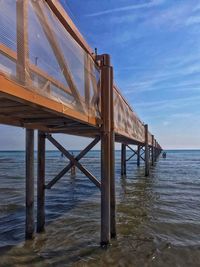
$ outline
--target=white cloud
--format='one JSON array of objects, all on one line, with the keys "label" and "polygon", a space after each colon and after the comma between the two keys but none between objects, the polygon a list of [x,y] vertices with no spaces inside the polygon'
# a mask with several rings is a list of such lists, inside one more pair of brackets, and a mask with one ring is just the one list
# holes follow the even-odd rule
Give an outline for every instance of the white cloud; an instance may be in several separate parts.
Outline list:
[{"label": "white cloud", "polygon": [[188,26],[195,25],[196,24],[200,24],[200,16],[190,16],[185,23],[187,27]]},{"label": "white cloud", "polygon": [[109,14],[113,14],[113,13],[126,11],[142,9],[147,8],[149,8],[160,5],[161,4],[165,1],[163,0],[153,0],[150,2],[135,5],[137,4],[122,7],[109,9],[105,10],[90,14],[86,15],[89,17],[94,17]]}]

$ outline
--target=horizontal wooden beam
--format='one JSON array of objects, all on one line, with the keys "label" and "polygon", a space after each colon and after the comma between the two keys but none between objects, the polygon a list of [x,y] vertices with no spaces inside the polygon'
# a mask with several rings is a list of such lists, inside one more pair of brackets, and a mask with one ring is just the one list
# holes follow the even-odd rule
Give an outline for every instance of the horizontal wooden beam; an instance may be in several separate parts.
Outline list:
[{"label": "horizontal wooden beam", "polygon": [[29,90],[26,88],[14,82],[9,80],[6,76],[0,73],[0,95],[4,96],[6,98],[28,105],[45,110],[45,111],[53,114],[57,114],[57,116],[60,116],[69,118],[77,121],[86,123],[87,124],[98,125],[99,123],[95,117],[90,117],[87,115],[73,109],[71,107],[58,102],[41,95],[38,92]]}]

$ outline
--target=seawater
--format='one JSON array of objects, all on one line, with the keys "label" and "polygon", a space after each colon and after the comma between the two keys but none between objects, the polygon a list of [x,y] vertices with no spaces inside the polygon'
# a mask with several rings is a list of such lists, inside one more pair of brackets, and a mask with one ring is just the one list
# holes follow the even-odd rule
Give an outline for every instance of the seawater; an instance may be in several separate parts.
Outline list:
[{"label": "seawater", "polygon": [[[100,192],[79,170],[73,178],[69,172],[50,190],[46,190],[46,232],[42,234],[36,234],[34,241],[24,241],[25,201],[25,152],[12,151],[8,152],[0,152],[0,266],[131,266],[141,267],[146,266],[200,266],[200,151],[196,150],[184,151],[167,151],[167,159],[160,157],[155,166],[151,168],[150,177],[144,177],[144,165],[138,168],[135,159],[127,163],[127,176],[121,177],[120,172],[120,151],[116,151],[116,184],[117,206],[117,223],[118,239],[112,241],[112,245],[107,249],[99,248],[100,230]],[[46,182],[50,181],[67,163],[66,159],[61,157],[60,153],[56,151],[47,151],[46,156]],[[80,162],[97,177],[100,178],[100,151],[92,151]],[[78,155],[78,150],[73,152]]]}]

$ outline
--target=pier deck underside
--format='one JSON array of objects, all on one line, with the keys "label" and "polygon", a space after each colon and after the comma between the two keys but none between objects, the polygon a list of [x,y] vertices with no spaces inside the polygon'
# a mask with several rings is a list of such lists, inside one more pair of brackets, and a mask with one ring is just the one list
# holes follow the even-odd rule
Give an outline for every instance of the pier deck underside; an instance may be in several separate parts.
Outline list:
[{"label": "pier deck underside", "polygon": [[[67,109],[63,109],[63,105],[45,97],[37,94],[9,80],[2,75],[0,75],[1,84],[0,87],[0,123],[24,128],[35,129],[51,133],[61,133],[74,135],[93,138],[101,133],[101,121],[94,118],[89,118],[83,114],[73,110]],[[115,141],[117,142],[137,145],[142,143],[137,140],[120,134],[116,132],[115,135]]]}]

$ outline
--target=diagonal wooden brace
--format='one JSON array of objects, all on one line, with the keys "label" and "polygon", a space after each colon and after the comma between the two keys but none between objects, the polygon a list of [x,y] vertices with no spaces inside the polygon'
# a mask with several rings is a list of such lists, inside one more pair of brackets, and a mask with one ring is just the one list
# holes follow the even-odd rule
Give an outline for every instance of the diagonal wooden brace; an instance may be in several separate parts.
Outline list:
[{"label": "diagonal wooden brace", "polygon": [[[70,169],[73,165],[72,161],[70,161],[70,163],[64,168],[62,168],[64,169],[57,174],[55,178],[50,181],[45,187],[47,189],[51,189],[53,185],[65,175]],[[99,141],[100,140],[100,136],[97,136],[85,149],[81,151],[79,155],[75,157],[75,160],[78,161],[86,155]]]},{"label": "diagonal wooden brace", "polygon": [[141,156],[145,153],[144,150],[141,154]]},{"label": "diagonal wooden brace", "polygon": [[134,153],[127,159],[125,160],[128,161],[138,153],[134,151]]},{"label": "diagonal wooden brace", "polygon": [[137,152],[133,149],[133,148],[128,145],[126,146],[135,153]]},{"label": "diagonal wooden brace", "polygon": [[144,162],[145,160],[141,155],[140,157]]},{"label": "diagonal wooden brace", "polygon": [[73,78],[73,76],[71,72],[67,62],[61,49],[58,41],[52,29],[47,16],[46,16],[44,11],[42,8],[40,1],[34,1],[30,2],[32,3],[35,13],[41,25],[47,39],[53,51],[61,70],[63,71],[63,74],[68,84],[76,102],[82,111],[85,112],[85,109],[83,105],[83,101]]},{"label": "diagonal wooden brace", "polygon": [[95,176],[94,176],[84,167],[78,161],[60,144],[50,135],[48,133],[46,136],[49,141],[69,159],[72,163],[72,165],[74,165],[80,169],[100,190],[101,186],[101,183],[97,180]]},{"label": "diagonal wooden brace", "polygon": [[128,145],[127,146],[132,152],[133,150],[133,154],[127,159],[125,160],[128,161],[133,157],[136,155],[137,155],[137,151],[136,151]]}]

